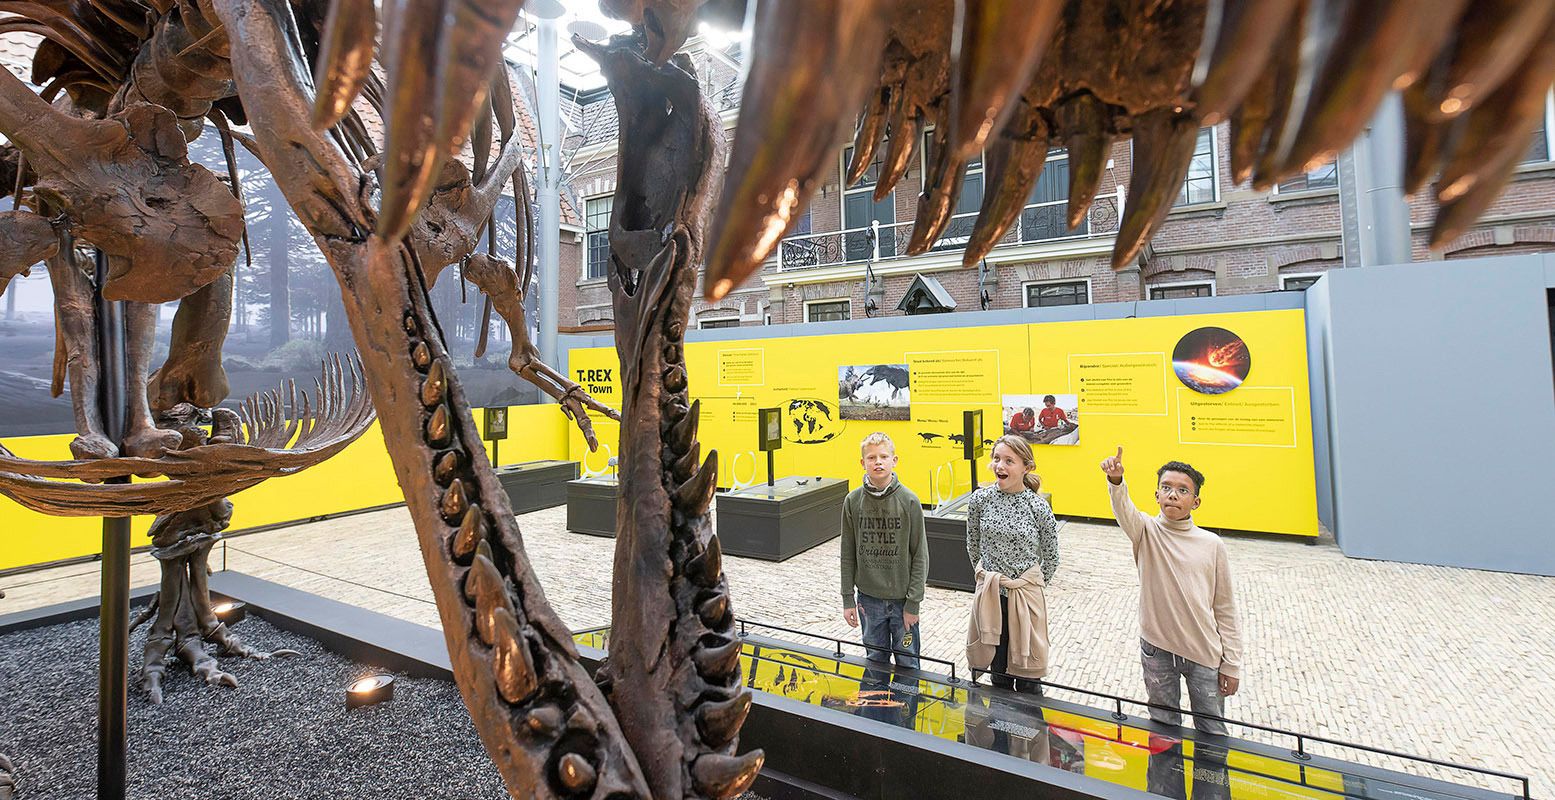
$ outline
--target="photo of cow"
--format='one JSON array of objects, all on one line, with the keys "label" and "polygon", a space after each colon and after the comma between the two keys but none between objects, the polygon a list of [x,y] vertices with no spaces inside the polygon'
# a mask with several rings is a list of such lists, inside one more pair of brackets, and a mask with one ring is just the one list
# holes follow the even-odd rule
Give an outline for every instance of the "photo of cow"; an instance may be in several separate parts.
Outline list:
[{"label": "photo of cow", "polygon": [[838,379],[840,418],[845,420],[906,421],[910,420],[909,367],[905,364],[887,365],[840,366]]}]

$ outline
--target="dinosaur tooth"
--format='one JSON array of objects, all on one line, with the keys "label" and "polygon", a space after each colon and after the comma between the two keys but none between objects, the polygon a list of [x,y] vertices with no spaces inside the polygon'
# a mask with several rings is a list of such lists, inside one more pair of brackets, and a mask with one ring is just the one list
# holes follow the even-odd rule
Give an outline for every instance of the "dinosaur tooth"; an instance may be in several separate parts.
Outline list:
[{"label": "dinosaur tooth", "polygon": [[418,341],[412,349],[412,361],[418,370],[425,371],[430,367],[432,361],[432,357],[430,349],[424,341]]},{"label": "dinosaur tooth", "polygon": [[1070,174],[1068,203],[1066,216],[1068,227],[1073,230],[1083,221],[1099,187],[1114,139],[1108,109],[1095,95],[1085,92],[1064,101],[1056,110],[1059,131],[1067,145]]},{"label": "dinosaur tooth", "polygon": [[685,481],[693,474],[699,463],[700,447],[700,442],[693,442],[689,450],[672,464],[671,473],[676,481]]},{"label": "dinosaur tooth", "polygon": [[[1531,133],[1545,108],[1544,97],[1555,75],[1555,23],[1551,23],[1539,45],[1532,49],[1509,78],[1466,116],[1461,126],[1461,131],[1439,177],[1437,195],[1439,202],[1449,203],[1469,193],[1477,184],[1485,180],[1497,188],[1482,199],[1492,200],[1509,173],[1526,150]],[[1447,226],[1447,232],[1458,226]]]},{"label": "dinosaur tooth", "polygon": [[727,676],[738,667],[738,660],[742,649],[740,641],[727,638],[718,634],[709,634],[702,636],[692,654],[698,674],[711,683],[724,683]]},{"label": "dinosaur tooth", "polygon": [[706,511],[712,500],[716,488],[717,466],[717,450],[712,450],[707,459],[698,470],[671,493],[671,502],[675,507],[693,515]]},{"label": "dinosaur tooth", "polygon": [[880,86],[875,92],[859,120],[854,139],[850,158],[844,178],[844,186],[852,187],[866,174],[875,154],[885,127],[886,117],[890,106],[892,89],[887,86]]},{"label": "dinosaur tooth", "polygon": [[382,59],[387,71],[387,84],[394,88],[384,99],[383,117],[385,129],[377,236],[382,242],[396,241],[406,233],[429,192],[441,160],[435,137],[435,119],[427,110],[427,99],[435,96],[433,69],[438,62],[438,51],[444,20],[444,0],[398,0],[394,12],[387,14]]},{"label": "dinosaur tooth", "polygon": [[452,429],[451,418],[447,405],[439,405],[431,414],[426,424],[426,442],[437,449],[447,446],[452,441]]},{"label": "dinosaur tooth", "polygon": [[991,141],[984,155],[985,185],[992,188],[984,194],[977,219],[963,256],[963,265],[970,267],[986,256],[1022,214],[1032,189],[1045,166],[1048,148],[1048,128],[1041,115],[1027,103],[1021,101],[1005,130]]},{"label": "dinosaur tooth", "polygon": [[1291,14],[1299,5],[1298,0],[1218,0],[1209,3],[1204,40],[1194,72],[1193,100],[1204,125],[1213,125],[1241,103],[1263,72],[1280,34]]},{"label": "dinosaur tooth", "polygon": [[458,563],[466,563],[472,558],[479,544],[484,543],[486,535],[486,525],[482,511],[478,504],[470,504],[452,541],[452,552]]},{"label": "dinosaur tooth", "polygon": [[463,1],[450,3],[447,13],[449,24],[442,26],[433,81],[439,87],[432,96],[435,114],[433,140],[441,157],[454,157],[469,134],[477,114],[485,103],[495,69],[504,64],[502,53],[503,41],[513,27],[525,0],[482,0],[478,2]]},{"label": "dinosaur tooth", "polygon": [[[936,148],[935,157],[924,182],[925,190],[919,195],[915,220],[906,252],[910,255],[918,255],[927,251],[939,237],[950,221],[960,194],[966,170],[966,160],[957,157],[941,140]],[[940,125],[938,131],[944,131],[946,126]]]},{"label": "dinosaur tooth", "polygon": [[525,725],[534,734],[540,736],[552,736],[561,728],[561,711],[553,705],[542,705],[531,709],[525,717]]},{"label": "dinosaur tooth", "polygon": [[499,695],[509,704],[516,705],[528,700],[538,688],[538,679],[527,644],[523,637],[516,619],[511,611],[499,606],[491,611],[489,617],[493,663],[493,671]]},{"label": "dinosaur tooth", "polygon": [[479,544],[478,549],[465,578],[465,597],[475,605],[476,632],[481,641],[489,645],[495,645],[498,634],[495,627],[499,621],[497,612],[503,612],[516,619],[516,612],[506,588],[506,583],[488,554],[481,553]]},{"label": "dinosaur tooth", "polygon": [[720,748],[726,745],[736,737],[751,708],[753,697],[751,692],[742,692],[730,700],[718,702],[705,702],[697,706],[695,714],[697,727],[705,743],[712,748]]},{"label": "dinosaur tooth", "polygon": [[1372,0],[1350,4],[1329,51],[1314,78],[1309,98],[1300,120],[1291,120],[1296,132],[1284,156],[1282,173],[1302,173],[1326,163],[1359,134],[1386,93],[1415,60],[1415,52],[1436,50],[1456,15],[1455,2],[1437,3],[1448,7],[1424,10],[1417,0]]},{"label": "dinosaur tooth", "polygon": [[668,430],[665,440],[676,452],[681,453],[687,452],[696,437],[698,425],[700,406],[700,399],[693,401],[688,408],[687,413],[679,418]]},{"label": "dinosaur tooth", "polygon": [[595,768],[582,756],[574,751],[564,755],[558,760],[557,773],[557,779],[568,793],[579,794],[587,792],[593,788],[597,779]]},{"label": "dinosaur tooth", "polygon": [[678,393],[685,390],[687,386],[687,376],[686,371],[681,365],[671,365],[663,371],[662,378],[665,389],[672,393]]},{"label": "dinosaur tooth", "polygon": [[715,535],[709,537],[703,551],[691,559],[687,566],[687,573],[691,580],[701,586],[710,588],[717,587],[722,576],[720,539]]},{"label": "dinosaur tooth", "polygon": [[1232,182],[1238,185],[1246,183],[1251,178],[1265,139],[1268,135],[1270,119],[1273,113],[1273,94],[1277,79],[1277,71],[1272,64],[1257,79],[1245,99],[1231,114],[1230,127],[1230,158]]},{"label": "dinosaur tooth", "polygon": [[361,91],[371,71],[376,35],[376,14],[373,0],[340,0],[330,4],[320,48],[315,76],[317,91],[312,112],[312,125],[320,130],[333,126],[349,111],[351,102]]},{"label": "dinosaur tooth", "polygon": [[415,337],[420,335],[420,326],[415,317],[411,314],[407,314],[403,320],[405,332],[411,336]]},{"label": "dinosaur tooth", "polygon": [[1459,20],[1456,44],[1445,78],[1445,86],[1437,112],[1444,118],[1454,117],[1471,109],[1497,89],[1516,69],[1539,40],[1555,10],[1555,3],[1519,0],[1478,0]]},{"label": "dinosaur tooth", "polygon": [[442,361],[433,361],[421,386],[420,395],[422,404],[429,409],[439,405],[445,398],[447,391],[447,377]]},{"label": "dinosaur tooth", "polygon": [[852,0],[812,4],[802,14],[778,3],[757,3],[741,108],[742,123],[736,133],[713,230],[709,236],[703,293],[709,299],[720,299],[759,269],[823,183],[837,143],[871,90],[876,89],[888,17],[895,9],[895,0]]},{"label": "dinosaur tooth", "polygon": [[691,771],[695,787],[701,792],[719,800],[728,800],[748,790],[758,775],[764,762],[764,750],[754,750],[740,756],[733,756],[716,753],[704,753],[693,762]]},{"label": "dinosaur tooth", "polygon": [[1134,259],[1166,216],[1179,193],[1189,169],[1199,132],[1197,120],[1170,108],[1157,108],[1136,116],[1133,120],[1133,162],[1128,198],[1112,255],[1112,268],[1117,271]]},{"label": "dinosaur tooth", "polygon": [[916,105],[909,99],[904,99],[890,123],[883,162],[873,194],[873,199],[878,202],[889,196],[911,165],[918,141],[922,138],[923,120]]},{"label": "dinosaur tooth", "polygon": [[450,450],[445,452],[439,457],[434,466],[434,478],[437,483],[445,486],[451,482],[463,467],[463,458],[458,450]]},{"label": "dinosaur tooth", "polygon": [[729,608],[729,599],[727,593],[720,591],[714,591],[698,603],[697,611],[699,619],[710,629],[723,628]]},{"label": "dinosaur tooth", "polygon": [[951,62],[948,126],[943,129],[942,140],[954,158],[964,162],[973,157],[1005,122],[1013,102],[1019,99],[1019,91],[1028,85],[1043,58],[1064,4],[1061,0],[982,0],[982,2],[956,2]]},{"label": "dinosaur tooth", "polygon": [[1441,205],[1431,233],[1430,247],[1439,249],[1466,231],[1495,199],[1527,149],[1531,132],[1539,115],[1544,112],[1544,96],[1555,77],[1555,21],[1551,21],[1540,42],[1501,86],[1461,119],[1463,131],[1439,178],[1437,196]]},{"label": "dinosaur tooth", "polygon": [[1413,195],[1436,173],[1443,159],[1449,131],[1454,126],[1454,121],[1439,121],[1430,111],[1436,106],[1429,87],[1432,81],[1429,76],[1437,71],[1434,66],[1427,77],[1411,86],[1402,93],[1405,134],[1404,192],[1406,196]]}]

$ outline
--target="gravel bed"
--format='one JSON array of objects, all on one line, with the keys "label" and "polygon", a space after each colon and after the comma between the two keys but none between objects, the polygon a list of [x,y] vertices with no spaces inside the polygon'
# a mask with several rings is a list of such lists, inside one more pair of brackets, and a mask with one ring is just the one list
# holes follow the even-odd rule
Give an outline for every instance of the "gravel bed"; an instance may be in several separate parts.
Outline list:
[{"label": "gravel bed", "polygon": [[[164,676],[164,705],[151,706],[136,683],[147,625],[131,634],[131,687],[128,708],[128,797],[219,797],[225,800],[273,800],[278,797],[426,800],[430,798],[508,798],[499,775],[480,742],[456,687],[449,681],[396,676],[395,697],[388,703],[346,711],[343,689],[357,678],[380,671],[325,650],[314,640],[281,631],[252,616],[233,628],[253,647],[299,650],[300,656],[264,661],[221,658],[222,667],[237,677],[239,689],[209,687],[176,664]],[[95,619],[0,636],[0,751],[15,760],[20,800],[64,800],[95,796],[98,625]]]}]

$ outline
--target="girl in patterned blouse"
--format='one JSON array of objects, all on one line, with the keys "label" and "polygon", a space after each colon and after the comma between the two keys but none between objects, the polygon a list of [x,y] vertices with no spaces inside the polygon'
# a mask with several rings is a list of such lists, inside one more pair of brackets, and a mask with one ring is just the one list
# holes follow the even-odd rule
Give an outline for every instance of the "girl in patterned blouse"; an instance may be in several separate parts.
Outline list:
[{"label": "girl in patterned blouse", "polygon": [[[1057,524],[1048,502],[1039,495],[1040,477],[1034,473],[1035,461],[1029,444],[1019,436],[1004,435],[994,444],[989,467],[997,479],[997,483],[976,489],[968,505],[967,551],[974,569],[1018,578],[1039,563],[1045,584],[1050,582],[1058,567]],[[990,667],[994,672],[992,679],[995,686],[1040,693],[1040,686],[1034,682],[1021,681],[1015,686],[1011,678],[997,674],[1005,671],[1008,655],[1007,605],[1004,611],[1006,623]]]}]

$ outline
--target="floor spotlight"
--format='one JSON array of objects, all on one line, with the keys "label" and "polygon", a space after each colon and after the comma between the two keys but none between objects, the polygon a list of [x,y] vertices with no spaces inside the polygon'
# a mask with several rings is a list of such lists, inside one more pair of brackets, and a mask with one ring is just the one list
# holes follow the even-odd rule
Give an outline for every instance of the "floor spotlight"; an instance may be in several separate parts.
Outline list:
[{"label": "floor spotlight", "polygon": [[357,680],[347,689],[346,698],[346,705],[348,709],[371,705],[392,699],[394,691],[394,676],[380,674],[367,677]]},{"label": "floor spotlight", "polygon": [[246,618],[247,612],[247,604],[241,601],[229,600],[214,604],[212,609],[219,621],[229,627]]}]

